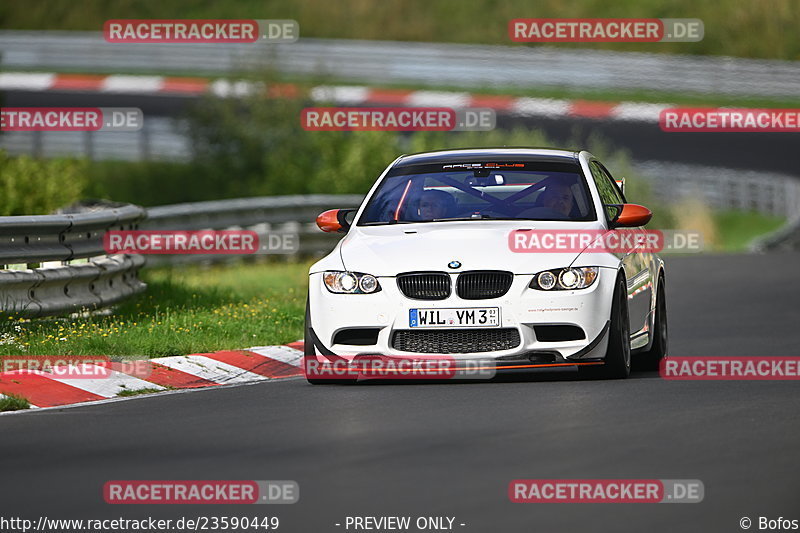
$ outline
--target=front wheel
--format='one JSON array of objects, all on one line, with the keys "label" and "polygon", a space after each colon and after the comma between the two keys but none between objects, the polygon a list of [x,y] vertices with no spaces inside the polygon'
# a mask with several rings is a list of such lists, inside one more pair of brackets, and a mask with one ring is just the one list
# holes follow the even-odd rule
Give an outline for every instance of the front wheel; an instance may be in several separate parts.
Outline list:
[{"label": "front wheel", "polygon": [[587,377],[597,379],[621,379],[629,377],[631,366],[630,327],[628,309],[627,289],[624,277],[620,276],[617,280],[612,303],[611,311],[608,343],[604,365],[581,367],[581,373]]}]

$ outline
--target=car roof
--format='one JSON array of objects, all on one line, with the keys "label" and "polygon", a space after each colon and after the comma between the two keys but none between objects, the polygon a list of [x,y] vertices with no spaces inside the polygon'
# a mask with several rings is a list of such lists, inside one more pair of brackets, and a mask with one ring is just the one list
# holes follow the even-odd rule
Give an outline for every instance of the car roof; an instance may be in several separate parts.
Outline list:
[{"label": "car roof", "polygon": [[515,161],[577,162],[579,151],[545,148],[507,148],[472,148],[453,150],[446,150],[420,153],[402,156],[396,163],[394,167],[402,167],[423,164],[430,164],[454,162]]}]

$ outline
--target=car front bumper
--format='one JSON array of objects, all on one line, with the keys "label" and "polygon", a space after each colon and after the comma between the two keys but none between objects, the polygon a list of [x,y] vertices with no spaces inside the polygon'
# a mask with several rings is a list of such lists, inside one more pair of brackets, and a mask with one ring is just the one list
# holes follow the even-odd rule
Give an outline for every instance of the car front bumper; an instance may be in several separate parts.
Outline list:
[{"label": "car front bumper", "polygon": [[[617,271],[610,268],[600,268],[598,278],[590,288],[570,291],[545,291],[528,288],[533,275],[516,275],[508,292],[501,298],[478,300],[463,300],[454,293],[446,299],[431,301],[410,299],[400,292],[394,277],[379,277],[381,291],[370,294],[333,294],[324,286],[321,273],[312,273],[309,278],[309,326],[315,353],[319,355],[335,355],[348,359],[369,354],[400,356],[436,354],[430,351],[408,351],[395,348],[397,334],[416,335],[423,329],[410,327],[409,316],[412,309],[496,307],[500,309],[500,325],[495,329],[516,330],[519,341],[516,345],[486,350],[486,345],[474,351],[460,349],[450,355],[459,360],[492,360],[511,366],[522,361],[550,361],[561,363],[602,359],[605,355],[611,303]],[[378,333],[374,343],[357,345],[333,342],[340,331],[364,328]],[[583,330],[583,338],[575,340],[540,339],[541,326],[573,326]],[[469,328],[443,327],[423,328],[434,335],[456,333],[456,337],[481,339]]]}]

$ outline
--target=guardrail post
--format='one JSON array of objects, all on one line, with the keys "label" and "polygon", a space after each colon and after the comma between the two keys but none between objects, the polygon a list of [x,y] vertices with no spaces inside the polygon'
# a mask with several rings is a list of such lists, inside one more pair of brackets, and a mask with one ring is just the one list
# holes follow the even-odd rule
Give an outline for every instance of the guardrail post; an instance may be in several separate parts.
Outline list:
[{"label": "guardrail post", "polygon": [[94,160],[94,132],[90,131],[86,131],[84,134],[84,152],[86,156],[89,160]]},{"label": "guardrail post", "polygon": [[32,153],[35,158],[41,158],[43,154],[43,132],[38,130],[33,132],[32,136],[33,144],[32,149]]},{"label": "guardrail post", "polygon": [[149,121],[146,120],[143,124],[141,129],[139,130],[138,134],[140,150],[140,156],[142,160],[146,161],[150,161],[151,157],[151,151],[150,142],[151,140],[150,129],[148,125]]}]

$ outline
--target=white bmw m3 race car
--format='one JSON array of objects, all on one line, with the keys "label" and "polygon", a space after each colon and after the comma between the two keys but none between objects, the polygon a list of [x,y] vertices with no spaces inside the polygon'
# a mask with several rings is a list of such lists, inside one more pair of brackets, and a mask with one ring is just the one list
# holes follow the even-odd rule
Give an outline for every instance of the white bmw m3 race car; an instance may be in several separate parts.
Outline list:
[{"label": "white bmw m3 race car", "polygon": [[[653,214],[642,206],[627,203],[622,187],[596,158],[586,151],[499,148],[442,151],[401,156],[384,171],[357,210],[329,210],[317,217],[317,224],[325,231],[346,233],[333,251],[310,268],[305,330],[305,363],[353,360],[376,354],[389,357],[420,356],[447,356],[456,361],[489,361],[498,372],[560,366],[575,367],[590,377],[623,378],[630,374],[632,355],[656,364],[666,354],[667,330],[664,263],[648,244],[644,228]],[[332,382],[307,373],[311,383]],[[625,241],[626,247],[605,245]]]}]

